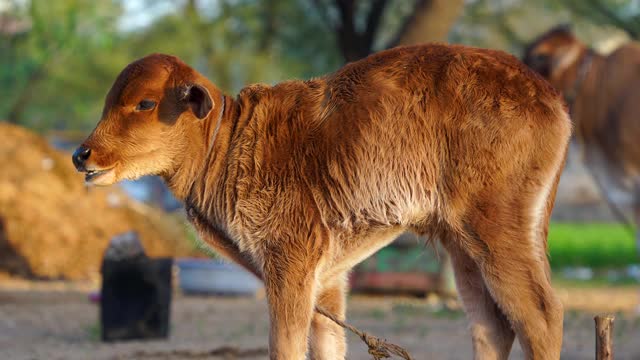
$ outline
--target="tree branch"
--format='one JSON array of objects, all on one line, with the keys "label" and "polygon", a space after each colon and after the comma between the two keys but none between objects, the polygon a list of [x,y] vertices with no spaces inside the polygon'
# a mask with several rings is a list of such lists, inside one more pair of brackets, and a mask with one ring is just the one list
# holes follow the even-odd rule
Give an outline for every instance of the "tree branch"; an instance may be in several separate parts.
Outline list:
[{"label": "tree branch", "polygon": [[339,12],[340,20],[340,24],[336,26],[336,36],[338,45],[344,58],[348,62],[358,60],[368,55],[372,48],[366,44],[363,38],[362,34],[358,33],[355,27],[355,0],[335,0],[335,4]]},{"label": "tree branch", "polygon": [[355,10],[355,0],[335,0],[336,5],[339,11],[341,23],[340,22],[339,27],[343,31],[355,34],[356,32],[354,24]]},{"label": "tree branch", "polygon": [[385,9],[388,2],[387,0],[375,0],[371,7],[371,8],[367,17],[366,27],[365,31],[363,35],[363,39],[367,46],[371,51],[376,34],[379,28],[380,22]]}]

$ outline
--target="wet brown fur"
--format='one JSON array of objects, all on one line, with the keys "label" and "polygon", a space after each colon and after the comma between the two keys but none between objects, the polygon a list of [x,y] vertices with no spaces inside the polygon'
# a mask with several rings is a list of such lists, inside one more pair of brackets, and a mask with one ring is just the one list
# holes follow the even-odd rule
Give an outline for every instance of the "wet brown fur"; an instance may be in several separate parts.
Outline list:
[{"label": "wet brown fur", "polygon": [[[547,227],[570,133],[570,123],[560,96],[543,80],[506,53],[458,46],[426,45],[392,49],[349,64],[332,74],[307,81],[288,81],[274,86],[252,85],[242,90],[235,100],[222,94],[213,84],[175,57],[155,54],[137,61],[124,70],[108,95],[102,120],[83,145],[93,150],[88,165],[98,168],[115,168],[113,178],[103,184],[151,173],[162,175],[176,196],[185,201],[190,219],[207,244],[264,278],[271,317],[270,352],[271,359],[323,359],[345,358],[346,349],[343,330],[313,312],[315,304],[345,318],[346,275],[351,268],[408,229],[440,239],[452,255],[458,286],[470,321],[476,359],[505,359],[517,334],[528,359],[559,359],[562,336],[562,308],[550,285],[546,246]],[[198,119],[183,96],[194,83],[205,87],[214,105],[203,119]],[[145,97],[158,100],[158,109],[142,113],[131,110]]]}]

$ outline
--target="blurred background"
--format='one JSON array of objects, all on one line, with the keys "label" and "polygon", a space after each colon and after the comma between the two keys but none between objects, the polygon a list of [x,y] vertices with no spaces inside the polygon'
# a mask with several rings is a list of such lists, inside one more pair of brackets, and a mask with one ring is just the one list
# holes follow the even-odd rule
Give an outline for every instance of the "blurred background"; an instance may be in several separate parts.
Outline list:
[{"label": "blurred background", "polygon": [[[528,45],[557,24],[570,24],[576,40],[603,58],[640,37],[640,0],[359,0],[102,0],[0,0],[0,358],[202,358],[232,355],[210,351],[223,346],[254,350],[232,356],[263,359],[269,325],[260,285],[239,270],[203,260],[217,256],[201,244],[185,221],[182,208],[158,178],[150,177],[108,188],[86,188],[70,162],[70,152],[91,132],[101,114],[104,97],[118,73],[131,61],[153,52],[173,54],[187,62],[232,96],[250,82],[274,83],[323,75],[373,52],[400,45],[440,41],[504,50],[521,59]],[[633,191],[623,187],[598,186],[592,174],[608,172],[603,166],[586,167],[583,154],[598,145],[574,140],[561,184],[549,234],[550,258],[554,273],[554,283],[566,307],[564,359],[592,358],[592,315],[601,312],[616,312],[616,353],[620,359],[640,359],[640,344],[634,341],[640,334],[640,263],[632,225],[625,224],[633,219]],[[471,343],[444,254],[413,235],[407,234],[357,267],[352,276],[349,315],[354,324],[406,347],[416,358],[455,359],[471,357]],[[172,295],[169,338],[148,342],[102,343],[104,327],[98,315],[104,289],[101,273],[106,249],[115,235],[134,230],[147,256],[177,259],[172,276]],[[367,359],[366,348],[350,336],[350,359]],[[192,269],[207,271],[204,285],[187,276]],[[581,71],[607,71],[590,66],[590,61],[576,64],[579,84]],[[617,65],[638,68],[638,62],[624,61]],[[190,281],[203,289],[184,289]],[[233,280],[206,284],[216,278]]]}]

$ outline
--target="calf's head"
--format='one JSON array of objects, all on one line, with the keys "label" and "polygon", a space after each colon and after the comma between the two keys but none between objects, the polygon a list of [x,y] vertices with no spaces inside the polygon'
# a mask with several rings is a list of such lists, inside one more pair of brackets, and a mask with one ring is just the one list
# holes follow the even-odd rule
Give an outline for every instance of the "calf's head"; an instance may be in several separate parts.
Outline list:
[{"label": "calf's head", "polygon": [[77,170],[86,173],[85,181],[98,185],[109,185],[123,179],[135,179],[145,175],[166,175],[176,171],[186,156],[190,149],[204,141],[202,136],[203,122],[220,104],[221,92],[200,74],[175,57],[161,54],[153,54],[131,63],[120,73],[106,97],[101,119],[91,134],[78,148],[71,157]]},{"label": "calf's head", "polygon": [[523,58],[523,62],[546,79],[557,89],[563,92],[567,91],[575,79],[577,64],[586,47],[580,42],[567,25],[561,25],[553,28],[540,36],[527,46]]}]

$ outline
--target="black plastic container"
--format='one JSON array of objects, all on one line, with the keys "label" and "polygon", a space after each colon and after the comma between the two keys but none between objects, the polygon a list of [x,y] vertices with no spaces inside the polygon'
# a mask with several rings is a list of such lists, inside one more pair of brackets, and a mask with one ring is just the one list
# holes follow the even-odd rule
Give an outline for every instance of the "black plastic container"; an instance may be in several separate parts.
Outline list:
[{"label": "black plastic container", "polygon": [[169,334],[169,325],[172,285],[172,258],[151,259],[142,254],[134,257],[115,260],[104,258],[101,269],[103,278],[100,306],[101,334],[103,341],[108,341],[167,338]]}]

